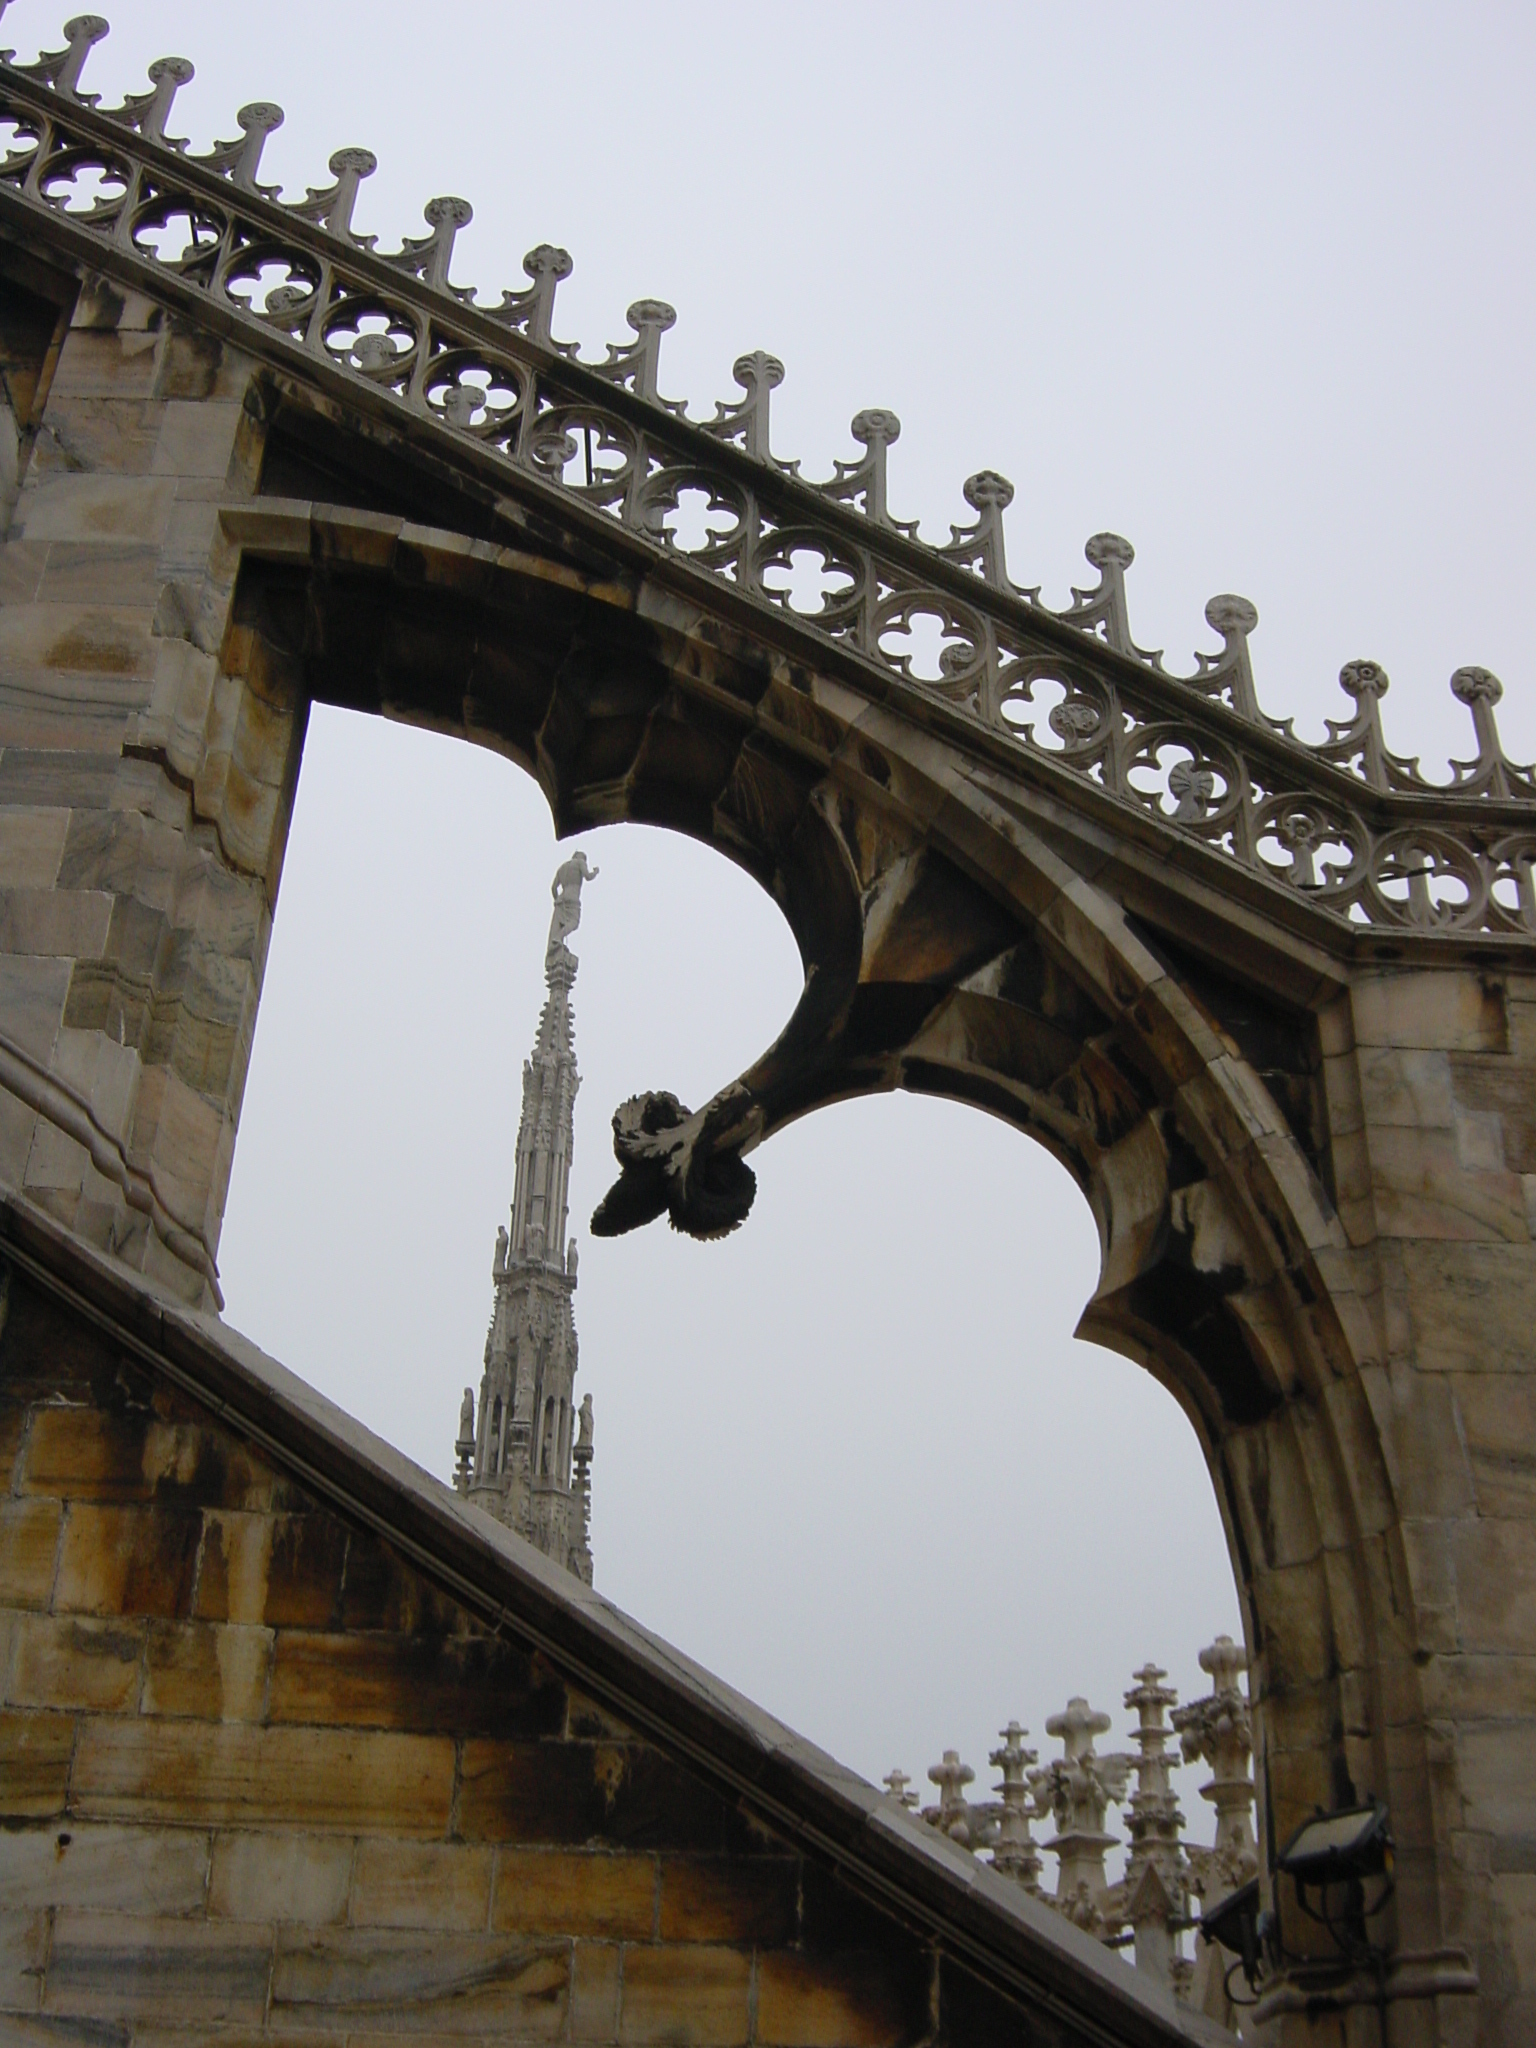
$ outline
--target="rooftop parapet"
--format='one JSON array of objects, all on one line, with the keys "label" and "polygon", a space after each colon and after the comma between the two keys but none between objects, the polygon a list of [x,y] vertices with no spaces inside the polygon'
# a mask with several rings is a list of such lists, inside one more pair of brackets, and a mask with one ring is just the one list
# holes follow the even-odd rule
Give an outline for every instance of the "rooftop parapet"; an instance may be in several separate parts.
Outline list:
[{"label": "rooftop parapet", "polygon": [[1386,745],[1379,706],[1389,681],[1378,663],[1351,659],[1339,674],[1350,708],[1315,746],[1260,708],[1249,649],[1259,616],[1247,598],[1223,593],[1204,608],[1219,645],[1179,673],[1133,638],[1125,583],[1135,552],[1119,535],[1094,534],[1084,551],[1098,578],[1057,611],[1009,573],[1004,518],[1014,487],[993,470],[967,478],[963,493],[976,518],[936,546],[888,510],[888,459],[901,425],[890,410],[861,409],[850,429],[861,452],[818,483],[773,451],[771,405],[785,366],[761,349],[738,356],[732,372],[742,395],[698,419],[662,392],[661,345],[676,315],[658,298],[629,307],[632,337],[591,361],[554,335],[557,288],[573,267],[566,251],[541,243],[523,261],[528,284],[489,300],[450,279],[456,236],[473,216],[467,200],[437,196],[423,210],[428,232],[386,252],[351,226],[360,184],[377,165],[368,149],[342,148],[329,161],[330,181],[290,200],[260,178],[262,148],[283,112],[267,100],[240,109],[237,137],[198,154],[168,130],[191,63],[167,57],[150,66],[149,89],[107,109],[81,83],[105,20],[84,14],[65,24],[63,48],[24,65],[0,55],[0,211],[46,217],[60,247],[234,333],[256,354],[342,388],[367,409],[407,415],[450,442],[456,464],[557,504],[567,525],[608,533],[612,545],[763,625],[821,664],[849,661],[989,735],[1022,774],[1072,791],[1076,806],[1126,812],[1304,905],[1334,942],[1379,932],[1536,943],[1536,770],[1507,758],[1495,722],[1501,682],[1480,666],[1458,668],[1450,686],[1471,714],[1475,752],[1440,784]]}]

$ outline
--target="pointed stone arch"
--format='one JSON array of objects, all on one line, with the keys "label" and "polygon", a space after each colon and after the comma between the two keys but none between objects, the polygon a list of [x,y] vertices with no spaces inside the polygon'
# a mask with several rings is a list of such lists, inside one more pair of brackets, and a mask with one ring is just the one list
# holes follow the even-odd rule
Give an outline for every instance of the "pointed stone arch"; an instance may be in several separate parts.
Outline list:
[{"label": "pointed stone arch", "polygon": [[[1099,1228],[1102,1273],[1080,1330],[1148,1366],[1191,1418],[1211,1467],[1244,1606],[1264,1734],[1260,1768],[1272,1829],[1299,1814],[1427,1778],[1429,1762],[1359,1703],[1411,1658],[1413,1557],[1393,1534],[1401,1510],[1360,1378],[1378,1340],[1327,1180],[1338,1171],[1295,1106],[1289,1119],[1241,1041],[1243,983],[1160,934],[1107,886],[1103,854],[1013,793],[1006,802],[940,736],[809,671],[776,667],[709,618],[679,616],[644,586],[383,515],[273,500],[225,516],[237,550],[228,669],[272,698],[319,699],[457,734],[506,754],[538,776],[561,831],[630,818],[691,832],[745,867],[772,893],[793,928],[807,972],[801,1000],[773,1047],[664,1140],[677,1146],[647,1200],[708,1235],[718,1224],[713,1162],[739,1160],[792,1119],[850,1094],[904,1087],[970,1102],[1046,1144],[1082,1188]],[[1320,1039],[1345,991],[1339,982],[1308,1012]],[[1282,959],[1266,970],[1281,985],[1297,966]],[[1309,1078],[1278,1064],[1276,1085]]]}]

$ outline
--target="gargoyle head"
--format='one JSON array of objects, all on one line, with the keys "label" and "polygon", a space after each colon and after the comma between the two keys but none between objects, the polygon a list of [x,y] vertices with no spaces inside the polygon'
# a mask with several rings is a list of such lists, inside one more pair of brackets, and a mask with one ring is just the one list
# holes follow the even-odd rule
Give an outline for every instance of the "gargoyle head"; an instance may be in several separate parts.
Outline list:
[{"label": "gargoyle head", "polygon": [[620,1176],[593,1214],[591,1225],[594,1236],[617,1236],[668,1214],[672,1227],[701,1240],[722,1237],[739,1226],[750,1210],[755,1195],[756,1177],[734,1148],[713,1149],[710,1140],[719,1121],[719,1100],[694,1113],[669,1092],[658,1091],[630,1098],[613,1115],[614,1151],[621,1167]]}]

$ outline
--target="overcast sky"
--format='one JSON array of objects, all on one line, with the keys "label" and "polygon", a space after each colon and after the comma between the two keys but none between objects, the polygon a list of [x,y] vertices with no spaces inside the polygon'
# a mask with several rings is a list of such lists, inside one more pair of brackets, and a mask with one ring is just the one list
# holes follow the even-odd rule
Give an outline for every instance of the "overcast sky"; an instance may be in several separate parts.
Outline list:
[{"label": "overcast sky", "polygon": [[[877,5],[419,6],[119,0],[86,82],[115,99],[161,53],[195,60],[176,123],[202,147],[257,96],[288,109],[264,165],[296,194],[342,143],[378,151],[356,222],[394,247],[438,192],[473,200],[453,274],[496,296],[539,240],[571,249],[555,330],[598,356],[643,294],[676,304],[661,388],[708,413],[741,350],[766,346],[788,365],[774,409],[775,450],[827,475],[860,406],[899,412],[890,505],[942,540],[969,472],[990,465],[1011,477],[1010,570],[1062,601],[1089,533],[1108,526],[1133,540],[1132,628],[1187,667],[1214,591],[1251,596],[1260,702],[1318,736],[1349,657],[1386,664],[1388,744],[1436,764],[1474,749],[1448,675],[1474,661],[1503,676],[1506,750],[1536,755],[1532,623],[1533,9],[1514,5]],[[596,1584],[623,1606],[864,1772],[923,1771],[951,1743],[977,1767],[1010,1714],[1035,1729],[1075,1691],[1116,1712],[1133,1667],[1154,1656],[1187,1696],[1203,1688],[1195,1651],[1238,1617],[1220,1525],[1193,1435],[1170,1399],[1134,1366],[1070,1337],[1098,1267],[1088,1208],[1046,1155],[971,1110],[896,1097],[823,1111],[757,1153],[757,1209],[728,1243],[701,1247],[657,1228],[611,1244],[585,1242],[585,1218],[612,1176],[607,1117],[635,1089],[667,1086],[696,1107],[775,1036],[799,989],[796,952],[772,903],[712,853],[625,827],[582,838],[603,873],[583,895],[573,1224],[582,1234],[579,1389],[594,1395]],[[434,1471],[447,1475],[461,1389],[479,1376],[495,1230],[510,1200],[520,1070],[537,1018],[555,846],[540,794],[508,764],[448,741],[323,712],[312,719],[220,1256],[231,1321]],[[57,43],[58,8],[20,0],[3,25],[24,56]]]}]

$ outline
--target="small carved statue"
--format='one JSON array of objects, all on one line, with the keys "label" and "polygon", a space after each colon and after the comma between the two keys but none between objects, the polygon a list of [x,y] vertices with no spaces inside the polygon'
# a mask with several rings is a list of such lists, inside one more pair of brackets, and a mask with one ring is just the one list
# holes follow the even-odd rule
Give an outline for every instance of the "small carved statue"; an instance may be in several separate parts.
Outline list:
[{"label": "small carved statue", "polygon": [[599,871],[588,863],[584,852],[579,850],[559,866],[552,883],[552,895],[554,903],[546,954],[547,961],[564,949],[565,942],[580,925],[580,895],[583,882],[596,878]]},{"label": "small carved statue", "polygon": [[583,1398],[578,1409],[578,1423],[577,1450],[590,1450],[593,1442],[593,1409],[591,1393],[587,1393]]},{"label": "small carved statue", "polygon": [[494,1274],[499,1277],[506,1271],[509,1242],[508,1231],[504,1225],[497,1228]]},{"label": "small carved statue", "polygon": [[573,1237],[569,1240],[566,1258],[566,1274],[569,1280],[574,1283],[578,1273],[578,1251],[577,1240]]},{"label": "small carved statue", "polygon": [[474,1438],[474,1397],[472,1388],[465,1388],[461,1408],[459,1431],[459,1442],[464,1443],[472,1443]]}]

